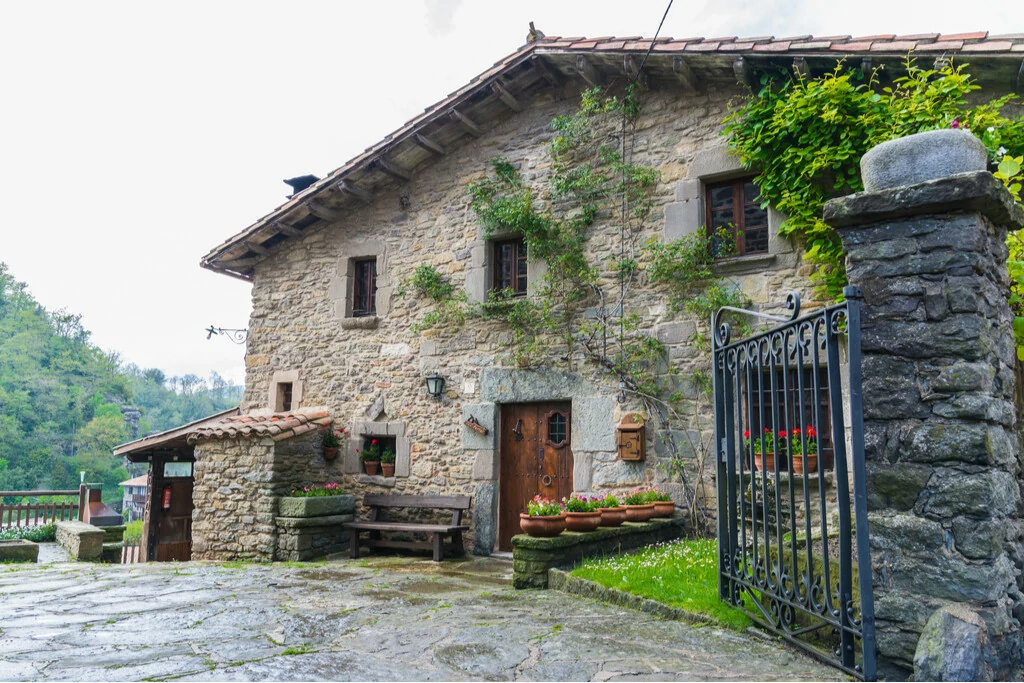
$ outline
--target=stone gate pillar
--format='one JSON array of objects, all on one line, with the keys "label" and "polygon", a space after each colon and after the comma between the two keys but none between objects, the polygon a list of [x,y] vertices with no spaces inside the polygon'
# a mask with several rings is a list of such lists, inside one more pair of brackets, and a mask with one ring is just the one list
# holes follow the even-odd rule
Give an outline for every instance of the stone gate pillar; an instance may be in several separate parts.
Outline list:
[{"label": "stone gate pillar", "polygon": [[970,154],[950,154],[950,142],[930,133],[887,143],[866,155],[862,167],[868,191],[828,202],[824,219],[841,234],[850,284],[862,290],[863,408],[871,552],[880,676],[896,681],[914,675],[920,680],[993,680],[1019,676],[1022,648],[1021,625],[1024,609],[1021,592],[1022,534],[1021,462],[1013,398],[1015,349],[1008,295],[1006,233],[1024,227],[1024,213],[985,167],[985,149],[970,151],[971,141],[953,139]]}]

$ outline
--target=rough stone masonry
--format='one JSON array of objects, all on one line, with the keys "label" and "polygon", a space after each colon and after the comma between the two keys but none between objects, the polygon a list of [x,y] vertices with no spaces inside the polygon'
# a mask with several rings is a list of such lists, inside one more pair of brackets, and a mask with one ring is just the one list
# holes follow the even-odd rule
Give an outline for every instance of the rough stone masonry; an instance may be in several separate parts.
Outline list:
[{"label": "rough stone masonry", "polygon": [[829,202],[824,219],[840,230],[850,283],[861,288],[863,296],[863,393],[869,520],[880,676],[898,681],[914,674],[920,680],[991,680],[1018,677],[1022,659],[1022,570],[1021,463],[1013,398],[1015,351],[1008,291],[1006,234],[1024,226],[1024,213],[989,172],[974,171],[900,187],[882,188]]}]

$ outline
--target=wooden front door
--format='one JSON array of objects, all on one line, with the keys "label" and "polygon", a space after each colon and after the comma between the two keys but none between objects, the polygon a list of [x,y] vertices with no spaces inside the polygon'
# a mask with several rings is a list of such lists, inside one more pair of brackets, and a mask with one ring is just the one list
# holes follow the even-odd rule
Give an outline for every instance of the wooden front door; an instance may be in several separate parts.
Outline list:
[{"label": "wooden front door", "polygon": [[553,500],[560,500],[573,492],[573,456],[570,448],[571,436],[571,404],[567,402],[548,402],[533,404],[507,404],[501,406],[499,450],[500,448],[498,550],[511,551],[511,536],[520,533],[519,514],[526,511],[526,503],[538,494]]}]

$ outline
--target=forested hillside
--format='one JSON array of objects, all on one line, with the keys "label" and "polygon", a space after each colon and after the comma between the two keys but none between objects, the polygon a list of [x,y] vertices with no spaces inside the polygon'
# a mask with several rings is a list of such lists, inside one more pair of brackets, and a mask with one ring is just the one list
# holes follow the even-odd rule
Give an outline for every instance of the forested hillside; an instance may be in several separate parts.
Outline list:
[{"label": "forested hillside", "polygon": [[117,354],[106,353],[89,342],[89,332],[82,327],[81,316],[63,310],[47,311],[28,294],[26,284],[17,281],[0,262],[0,490],[53,489],[77,488],[81,470],[89,482],[103,481],[107,497],[117,491],[117,483],[128,477],[123,460],[110,454],[113,446],[151,432],[165,430],[239,404],[242,389],[213,373],[209,381],[194,375],[167,377],[158,369],[144,369],[122,363]]}]

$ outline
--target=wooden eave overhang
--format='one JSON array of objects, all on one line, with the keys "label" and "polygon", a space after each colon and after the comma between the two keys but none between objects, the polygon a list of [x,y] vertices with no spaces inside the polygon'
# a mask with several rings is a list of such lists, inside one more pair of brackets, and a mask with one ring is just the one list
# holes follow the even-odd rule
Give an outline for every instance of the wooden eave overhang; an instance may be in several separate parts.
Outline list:
[{"label": "wooden eave overhang", "polygon": [[[371,202],[375,196],[409,180],[424,167],[479,136],[526,106],[536,91],[573,82],[585,87],[628,83],[636,74],[653,41],[635,37],[571,38],[547,37],[520,48],[368,149],[209,252],[200,266],[251,282],[256,264],[283,242],[343,218],[349,209]],[[1024,34],[990,35],[986,32],[938,34],[852,36],[657,39],[637,81],[646,87],[673,87],[697,94],[710,87],[735,86],[737,82],[756,88],[761,73],[789,68],[808,76],[832,70],[842,60],[877,72],[885,82],[902,73],[908,53],[922,65],[949,59],[971,63],[971,74],[983,85],[1024,93]]]},{"label": "wooden eave overhang", "polygon": [[126,456],[130,462],[143,462],[149,460],[155,451],[170,451],[182,448],[192,448],[187,442],[186,436],[191,432],[205,425],[218,422],[223,418],[241,414],[238,406],[163,432],[147,436],[115,447],[112,453],[116,456]]}]

